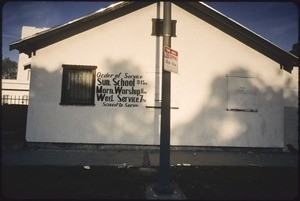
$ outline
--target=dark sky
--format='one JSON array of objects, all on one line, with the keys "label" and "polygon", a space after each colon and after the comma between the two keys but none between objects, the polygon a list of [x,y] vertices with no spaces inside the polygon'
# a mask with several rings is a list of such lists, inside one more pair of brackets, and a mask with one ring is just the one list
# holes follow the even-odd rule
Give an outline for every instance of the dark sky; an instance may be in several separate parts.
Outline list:
[{"label": "dark sky", "polygon": [[[115,2],[59,2],[48,2],[44,1],[34,2],[23,1],[17,2],[13,1],[9,1],[2,6],[2,58],[8,57],[9,58],[16,61],[18,60],[18,50],[9,51],[9,44],[20,39],[22,26],[49,27],[57,26],[108,6]],[[239,23],[253,31],[287,51],[291,50],[292,45],[298,41],[298,11],[296,6],[290,2],[205,2],[210,6]]]},{"label": "dark sky", "polygon": [[298,10],[295,4],[287,1],[288,2],[265,2],[267,3],[259,2],[230,2],[222,3],[212,2],[208,3],[210,6],[226,15],[232,19],[238,22],[249,29],[257,33],[261,36],[272,42],[276,45],[290,52],[292,45],[298,42],[299,38],[298,36],[299,22]]}]

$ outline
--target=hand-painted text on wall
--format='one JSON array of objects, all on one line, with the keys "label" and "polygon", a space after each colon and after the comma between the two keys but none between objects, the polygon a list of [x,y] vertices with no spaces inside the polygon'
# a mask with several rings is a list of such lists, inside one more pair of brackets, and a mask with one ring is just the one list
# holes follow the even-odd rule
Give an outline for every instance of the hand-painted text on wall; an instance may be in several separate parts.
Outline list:
[{"label": "hand-painted text on wall", "polygon": [[97,101],[101,101],[103,106],[110,107],[138,107],[142,103],[146,102],[144,95],[147,94],[145,88],[147,84],[142,75],[126,73],[105,73],[97,72],[97,84],[96,89]]}]

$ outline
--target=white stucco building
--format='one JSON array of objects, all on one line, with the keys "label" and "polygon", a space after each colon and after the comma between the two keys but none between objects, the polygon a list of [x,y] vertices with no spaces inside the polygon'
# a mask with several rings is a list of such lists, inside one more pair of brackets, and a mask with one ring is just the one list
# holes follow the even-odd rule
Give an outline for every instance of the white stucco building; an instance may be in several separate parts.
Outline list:
[{"label": "white stucco building", "polygon": [[[26,105],[28,104],[29,96],[29,85],[31,72],[30,68],[31,68],[30,64],[31,60],[26,54],[22,53],[20,53],[18,63],[17,75],[17,79],[2,79],[2,104],[15,104]],[[46,28],[40,28],[24,26],[22,29],[21,39],[22,37],[22,39],[29,36],[33,35],[39,32],[48,29]]]},{"label": "white stucco building", "polygon": [[[16,49],[30,57],[31,61],[30,99],[27,122],[26,140],[30,142],[95,143],[102,144],[132,144],[159,145],[162,59],[162,39],[160,35],[159,22],[163,14],[163,4],[147,2],[121,2],[86,16],[22,39],[10,45],[10,49]],[[283,148],[287,143],[297,147],[298,57],[282,49],[203,3],[173,2],[172,7],[173,33],[172,48],[179,52],[178,60],[179,74],[172,74],[171,87],[171,145],[190,146],[259,147],[268,148]]]}]

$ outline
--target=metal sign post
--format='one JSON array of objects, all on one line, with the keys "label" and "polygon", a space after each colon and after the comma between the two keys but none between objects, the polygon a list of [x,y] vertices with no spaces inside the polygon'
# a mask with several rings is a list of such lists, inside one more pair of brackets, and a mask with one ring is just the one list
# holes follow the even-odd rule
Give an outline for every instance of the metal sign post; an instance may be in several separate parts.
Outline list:
[{"label": "metal sign post", "polygon": [[[161,115],[161,122],[160,145],[160,153],[159,176],[159,180],[154,189],[158,194],[173,194],[173,189],[170,182],[170,95],[171,77],[171,73],[165,70],[164,69],[164,62],[163,60],[162,75],[162,92]],[[171,2],[164,2],[163,25],[163,48],[166,46],[171,48]],[[164,49],[162,52],[164,53]]]}]

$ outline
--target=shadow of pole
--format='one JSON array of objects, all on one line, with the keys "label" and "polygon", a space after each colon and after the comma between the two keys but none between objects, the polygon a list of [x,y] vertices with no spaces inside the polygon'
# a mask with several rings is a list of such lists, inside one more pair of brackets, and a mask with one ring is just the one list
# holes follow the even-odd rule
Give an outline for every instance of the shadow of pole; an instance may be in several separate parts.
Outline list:
[{"label": "shadow of pole", "polygon": [[[160,48],[161,50],[161,44],[160,40],[161,40],[159,36],[156,36],[156,40],[155,59],[155,95],[154,99],[155,107],[160,107],[161,105],[161,87],[160,83],[161,77],[161,53]],[[153,144],[159,144],[159,140],[161,113],[160,109],[154,109],[154,133]],[[157,19],[161,18],[160,17],[160,2],[157,2]]]}]

